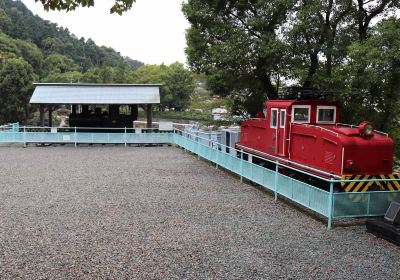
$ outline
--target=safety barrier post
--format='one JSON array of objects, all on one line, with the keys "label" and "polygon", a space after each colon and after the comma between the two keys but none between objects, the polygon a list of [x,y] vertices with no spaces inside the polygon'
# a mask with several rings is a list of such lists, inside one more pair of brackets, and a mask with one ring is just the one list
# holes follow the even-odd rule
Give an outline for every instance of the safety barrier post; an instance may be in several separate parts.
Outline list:
[{"label": "safety barrier post", "polygon": [[127,131],[125,126],[124,131],[124,142],[125,140],[124,146],[127,147]]},{"label": "safety barrier post", "polygon": [[187,140],[185,136],[184,139],[184,146],[183,146],[185,154],[187,151],[186,147],[187,145]]},{"label": "safety barrier post", "polygon": [[197,138],[196,144],[197,146],[196,152],[197,150],[197,157],[199,161],[200,159],[199,151],[200,149],[200,144],[198,135],[196,136]]},{"label": "safety barrier post", "polygon": [[243,151],[240,151],[240,181],[243,182]]},{"label": "safety barrier post", "polygon": [[368,198],[367,205],[367,215],[371,214],[370,213],[370,202],[371,194],[369,191],[368,193],[367,196],[368,194],[367,200]]},{"label": "safety barrier post", "polygon": [[75,126],[74,131],[74,144],[76,148],[77,146],[77,131]]},{"label": "safety barrier post", "polygon": [[[250,163],[251,173],[251,180],[254,180],[253,175],[253,167],[252,156],[249,154],[247,154],[248,158],[248,162]],[[264,180],[261,181],[264,182]],[[263,173],[264,175],[264,172]]]},{"label": "safety barrier post", "polygon": [[332,225],[333,211],[333,186],[334,184],[331,178],[330,181],[330,189],[329,193],[328,210],[328,228],[329,230],[332,229]]},{"label": "safety barrier post", "polygon": [[279,172],[279,162],[277,161],[276,160],[275,176],[274,185],[275,201],[277,201],[278,197],[278,192],[277,194],[278,188],[278,180],[279,176],[278,178]]},{"label": "safety barrier post", "polygon": [[23,130],[23,147],[26,147],[26,128],[24,125]]},{"label": "safety barrier post", "polygon": [[218,169],[219,155],[220,152],[218,148],[218,144],[217,143],[216,150],[217,154],[216,159],[216,164],[215,168]]}]

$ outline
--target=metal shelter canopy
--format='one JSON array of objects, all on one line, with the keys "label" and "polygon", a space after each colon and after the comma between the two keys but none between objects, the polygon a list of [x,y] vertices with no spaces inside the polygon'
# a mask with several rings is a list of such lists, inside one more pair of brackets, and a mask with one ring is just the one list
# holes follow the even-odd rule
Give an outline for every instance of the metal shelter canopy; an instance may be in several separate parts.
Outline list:
[{"label": "metal shelter canopy", "polygon": [[159,90],[160,84],[96,84],[74,83],[34,83],[35,89],[29,103],[38,104],[88,104],[92,105],[99,104],[118,104],[122,105],[137,104],[160,104],[160,95]]}]

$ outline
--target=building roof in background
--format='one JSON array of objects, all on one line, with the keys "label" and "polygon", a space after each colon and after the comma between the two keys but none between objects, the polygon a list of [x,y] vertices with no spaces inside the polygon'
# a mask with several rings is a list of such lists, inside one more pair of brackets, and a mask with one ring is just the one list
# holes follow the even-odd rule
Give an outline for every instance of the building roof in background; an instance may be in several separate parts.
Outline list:
[{"label": "building roof in background", "polygon": [[162,84],[98,84],[64,83],[35,83],[35,89],[29,103],[38,104],[124,104],[160,104],[160,96],[159,89]]}]

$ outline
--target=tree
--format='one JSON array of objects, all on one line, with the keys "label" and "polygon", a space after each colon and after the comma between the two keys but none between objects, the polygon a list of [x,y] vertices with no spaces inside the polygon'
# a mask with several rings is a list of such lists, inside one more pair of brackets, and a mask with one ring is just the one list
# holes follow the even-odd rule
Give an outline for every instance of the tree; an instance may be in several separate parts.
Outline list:
[{"label": "tree", "polygon": [[82,82],[82,75],[80,72],[74,71],[71,71],[63,73],[57,72],[50,72],[42,81],[42,82],[53,83],[77,83]]},{"label": "tree", "polygon": [[297,4],[291,16],[290,25],[287,32],[284,33],[286,45],[285,48],[289,49],[289,57],[288,62],[292,78],[299,79],[299,83],[307,87],[315,87],[330,88],[332,85],[332,72],[335,65],[343,62],[347,52],[346,48],[351,42],[347,37],[351,31],[351,14],[355,11],[351,0],[328,0],[324,1],[316,0],[300,0]]},{"label": "tree", "polygon": [[11,53],[16,55],[19,56],[21,55],[20,51],[15,43],[15,41],[7,35],[0,33],[0,52],[3,53]]},{"label": "tree", "polygon": [[177,62],[168,66],[164,65],[144,65],[133,71],[127,76],[127,82],[143,84],[162,84],[160,89],[161,103],[159,107],[161,111],[166,108],[178,110],[179,111],[186,109],[188,106],[190,101],[190,97],[194,90],[195,85],[191,72],[184,67],[183,64]]},{"label": "tree", "polygon": [[125,72],[120,72],[116,69],[111,67],[94,67],[85,72],[82,76],[82,82],[93,83],[124,83],[125,79]]},{"label": "tree", "polygon": [[13,122],[17,121],[22,122],[28,119],[29,115],[29,106],[28,101],[31,95],[32,83],[35,78],[31,65],[22,59],[20,58],[10,58],[12,59],[7,59],[0,69],[0,118],[2,122]]},{"label": "tree", "polygon": [[[75,9],[78,7],[87,7],[94,6],[95,2],[94,0],[34,0],[37,2],[41,2],[46,10],[65,10],[70,11]],[[121,14],[131,8],[133,4],[134,0],[113,0],[115,1],[113,5],[110,10],[111,13],[116,13]]]},{"label": "tree", "polygon": [[161,103],[158,109],[163,110],[171,102],[172,98],[170,91],[168,86],[164,84],[164,82],[168,73],[168,67],[163,64],[161,65],[144,65],[132,71],[127,75],[126,80],[128,83],[147,84],[163,84],[163,85],[160,89],[160,101]]},{"label": "tree", "polygon": [[58,38],[50,37],[43,39],[42,42],[43,48],[46,55],[53,54],[61,54],[65,53],[63,51],[65,47],[64,43]]},{"label": "tree", "polygon": [[192,74],[189,70],[185,69],[184,65],[178,62],[169,65],[169,70],[164,82],[168,89],[170,93],[171,97],[168,104],[166,104],[169,108],[173,108],[177,111],[182,111],[189,107],[190,101],[191,96],[194,91],[195,87],[195,83]]},{"label": "tree", "polygon": [[26,41],[20,40],[16,39],[18,40],[14,40],[14,42],[19,50],[21,55],[33,68],[36,73],[41,73],[43,61],[43,55],[40,49],[34,44]]},{"label": "tree", "polygon": [[281,58],[285,56],[285,48],[278,35],[278,28],[286,22],[288,13],[293,7],[295,1],[287,0],[257,1],[245,1],[189,0],[183,7],[183,11],[191,25],[187,33],[187,42],[188,46],[186,50],[189,66],[193,71],[206,73],[210,78],[207,86],[218,95],[229,96],[238,100],[243,100],[247,111],[253,115],[262,110],[263,102],[268,98],[276,98],[280,75],[284,72]]},{"label": "tree", "polygon": [[[11,25],[8,29],[7,33],[11,38],[29,41],[37,46],[47,56],[51,54],[61,54],[71,58],[84,72],[92,67],[110,66],[115,67],[125,67],[128,69],[132,69],[129,62],[117,52],[111,48],[101,47],[97,45],[91,39],[78,38],[66,28],[61,27],[56,24],[52,23],[32,14],[21,1],[7,0],[0,0],[0,8],[5,12],[7,16],[11,21]],[[42,74],[47,75],[47,73]]]},{"label": "tree", "polygon": [[0,8],[0,32],[7,33],[11,27],[12,23],[10,18],[4,10]]},{"label": "tree", "polygon": [[383,14],[385,16],[388,12],[393,11],[400,7],[400,2],[397,0],[380,0],[374,1],[356,0],[357,5],[356,6],[356,10],[354,18],[360,42],[368,38],[368,31],[370,30],[370,26],[373,20]]},{"label": "tree", "polygon": [[70,71],[75,71],[79,69],[78,65],[74,63],[74,61],[70,58],[63,55],[57,54],[50,54],[44,61],[44,72],[48,74],[52,72],[64,73]]},{"label": "tree", "polygon": [[[354,43],[349,48],[350,63],[344,67],[350,68],[346,72],[352,74],[347,77],[348,89],[356,78],[359,81],[361,86],[359,89],[360,94],[355,95],[351,90],[343,93],[343,102],[349,111],[351,110],[350,118],[352,122],[359,122],[366,119],[372,120],[376,128],[385,131],[389,131],[398,125],[399,118],[400,86],[400,20],[394,18],[390,18],[380,23],[372,29],[369,36],[365,40]],[[362,75],[357,71],[363,69]],[[356,108],[353,104],[357,104]]]}]

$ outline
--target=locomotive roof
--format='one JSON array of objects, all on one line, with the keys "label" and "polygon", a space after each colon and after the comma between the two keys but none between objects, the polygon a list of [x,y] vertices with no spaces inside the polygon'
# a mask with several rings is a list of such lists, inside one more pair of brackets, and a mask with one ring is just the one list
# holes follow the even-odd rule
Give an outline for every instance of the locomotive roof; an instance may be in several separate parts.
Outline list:
[{"label": "locomotive roof", "polygon": [[337,106],[340,104],[338,103],[333,101],[321,100],[270,100],[265,103],[268,105],[283,107],[290,107],[290,106],[298,104],[299,105],[333,105]]}]

